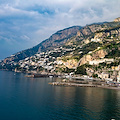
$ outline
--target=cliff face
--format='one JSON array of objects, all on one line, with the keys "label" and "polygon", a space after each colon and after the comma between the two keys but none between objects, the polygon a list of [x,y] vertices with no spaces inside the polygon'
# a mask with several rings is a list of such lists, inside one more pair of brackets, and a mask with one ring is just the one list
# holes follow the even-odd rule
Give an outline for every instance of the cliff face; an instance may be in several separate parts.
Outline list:
[{"label": "cliff face", "polygon": [[89,25],[84,27],[84,28],[79,31],[78,30],[77,36],[85,38],[84,37],[84,36],[91,35],[93,33],[102,29],[102,25],[100,24],[92,24],[94,25]]},{"label": "cliff face", "polygon": [[87,63],[88,62],[94,59],[92,57],[91,55],[85,55],[85,56],[81,58],[77,66],[77,68],[80,64],[80,66]]},{"label": "cliff face", "polygon": [[76,68],[78,62],[76,61],[78,60],[72,59],[71,60],[67,60],[65,63],[63,60],[64,65],[69,68],[71,69],[72,68]]},{"label": "cliff face", "polygon": [[54,34],[48,39],[39,44],[39,48],[38,52],[46,50],[51,49],[55,47],[57,47],[66,43],[71,37],[76,35],[77,33],[82,27],[78,26],[75,26],[62,30],[59,31]]},{"label": "cliff face", "polygon": [[[114,31],[115,33],[115,30],[113,29],[113,31],[113,33],[112,30],[109,30],[109,29],[113,28],[115,28],[116,26],[120,26],[120,22],[108,22],[106,23],[99,23],[88,25],[84,27],[78,31],[76,36],[74,38],[70,39],[69,43],[66,44],[72,44],[74,41],[74,43],[78,41],[82,41],[88,38],[89,39],[91,39],[94,35],[96,33],[100,31],[102,31],[106,31],[100,34],[102,35],[99,34],[101,38],[101,36],[105,33],[106,34],[106,32],[108,32],[109,31],[109,33],[112,34],[113,34]],[[118,32],[120,33],[118,29],[116,32]],[[108,31],[107,31],[104,30],[108,29],[106,30],[108,30]]]},{"label": "cliff face", "polygon": [[97,51],[90,55],[89,54],[82,57],[79,62],[78,66],[81,65],[85,64],[90,61],[95,60],[101,58],[103,58],[108,54],[106,50],[100,50],[98,51]]},{"label": "cliff face", "polygon": [[100,51],[96,51],[96,52],[92,54],[92,58],[93,60],[96,59],[103,58],[108,54],[106,50],[98,50]]}]

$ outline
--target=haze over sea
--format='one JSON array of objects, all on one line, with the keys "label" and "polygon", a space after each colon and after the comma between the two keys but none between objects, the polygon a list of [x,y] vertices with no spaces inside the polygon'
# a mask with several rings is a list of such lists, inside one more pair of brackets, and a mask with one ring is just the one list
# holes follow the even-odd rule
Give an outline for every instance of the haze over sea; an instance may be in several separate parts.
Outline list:
[{"label": "haze over sea", "polygon": [[53,81],[53,79],[47,78],[27,78],[23,76],[26,74],[21,73],[17,73],[6,71],[0,71],[0,120],[109,120],[113,119],[118,120],[120,119],[120,91],[118,90],[114,90],[98,88],[86,88],[74,87],[70,87],[52,86],[48,84],[49,82]]}]

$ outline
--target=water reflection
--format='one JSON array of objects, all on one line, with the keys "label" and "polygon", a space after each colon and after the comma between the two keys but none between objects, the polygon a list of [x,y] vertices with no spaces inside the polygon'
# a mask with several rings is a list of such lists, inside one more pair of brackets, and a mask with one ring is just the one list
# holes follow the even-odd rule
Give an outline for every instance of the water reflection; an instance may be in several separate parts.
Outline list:
[{"label": "water reflection", "polygon": [[[65,112],[73,117],[74,116],[78,118],[80,117],[83,119],[87,118],[86,117],[90,119],[101,119],[106,120],[114,118],[118,119],[119,117],[120,119],[120,91],[118,90],[114,90],[98,88],[87,88],[69,87],[65,87],[55,86],[55,95],[53,96],[57,97],[57,99],[54,104],[56,106],[57,106],[61,103],[62,103],[62,107],[65,111],[63,112]],[[67,108],[69,109],[66,109]]]}]

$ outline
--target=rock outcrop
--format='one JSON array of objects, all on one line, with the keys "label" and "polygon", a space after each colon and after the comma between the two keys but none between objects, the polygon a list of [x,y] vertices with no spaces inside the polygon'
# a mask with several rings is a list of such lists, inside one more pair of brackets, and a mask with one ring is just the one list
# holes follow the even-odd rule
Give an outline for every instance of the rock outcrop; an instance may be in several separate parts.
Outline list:
[{"label": "rock outcrop", "polygon": [[106,50],[98,50],[100,51],[96,51],[96,52],[92,54],[93,59],[96,59],[103,58],[108,54]]},{"label": "rock outcrop", "polygon": [[87,63],[88,62],[94,59],[93,58],[91,55],[86,55],[82,57],[78,63],[77,67],[78,66],[80,65],[80,66]]},{"label": "rock outcrop", "polygon": [[106,50],[99,50],[91,54],[85,55],[79,60],[81,61],[79,61],[77,66],[79,66],[80,64],[80,66],[89,62],[90,61],[101,58],[103,58],[108,54]]},{"label": "rock outcrop", "polygon": [[65,66],[69,68],[69,69],[74,68],[76,68],[78,62],[76,61],[78,60],[72,59],[70,60],[65,61],[67,62],[63,62]]},{"label": "rock outcrop", "polygon": [[115,19],[114,18],[114,22],[120,22],[120,17],[119,17]]}]

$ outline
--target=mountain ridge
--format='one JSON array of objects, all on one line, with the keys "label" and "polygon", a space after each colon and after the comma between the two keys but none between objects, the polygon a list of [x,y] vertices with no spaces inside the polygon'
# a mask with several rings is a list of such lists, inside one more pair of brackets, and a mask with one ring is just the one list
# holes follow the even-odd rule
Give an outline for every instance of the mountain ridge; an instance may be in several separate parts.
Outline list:
[{"label": "mountain ridge", "polygon": [[60,30],[53,34],[47,39],[42,41],[42,42],[37,45],[33,47],[19,52],[11,56],[4,59],[3,62],[6,63],[9,61],[14,61],[18,62],[18,61],[23,59],[27,57],[29,57],[37,53],[38,52],[44,52],[48,50],[50,50],[57,46],[58,47],[63,45],[71,41],[72,40],[73,42],[73,39],[70,39],[74,37],[74,40],[77,44],[77,41],[81,40],[81,41],[83,40],[90,35],[98,31],[108,29],[106,28],[114,27],[118,25],[120,25],[120,23],[118,22],[104,22],[102,23],[96,23],[84,26],[85,27],[78,26],[74,26]]}]

